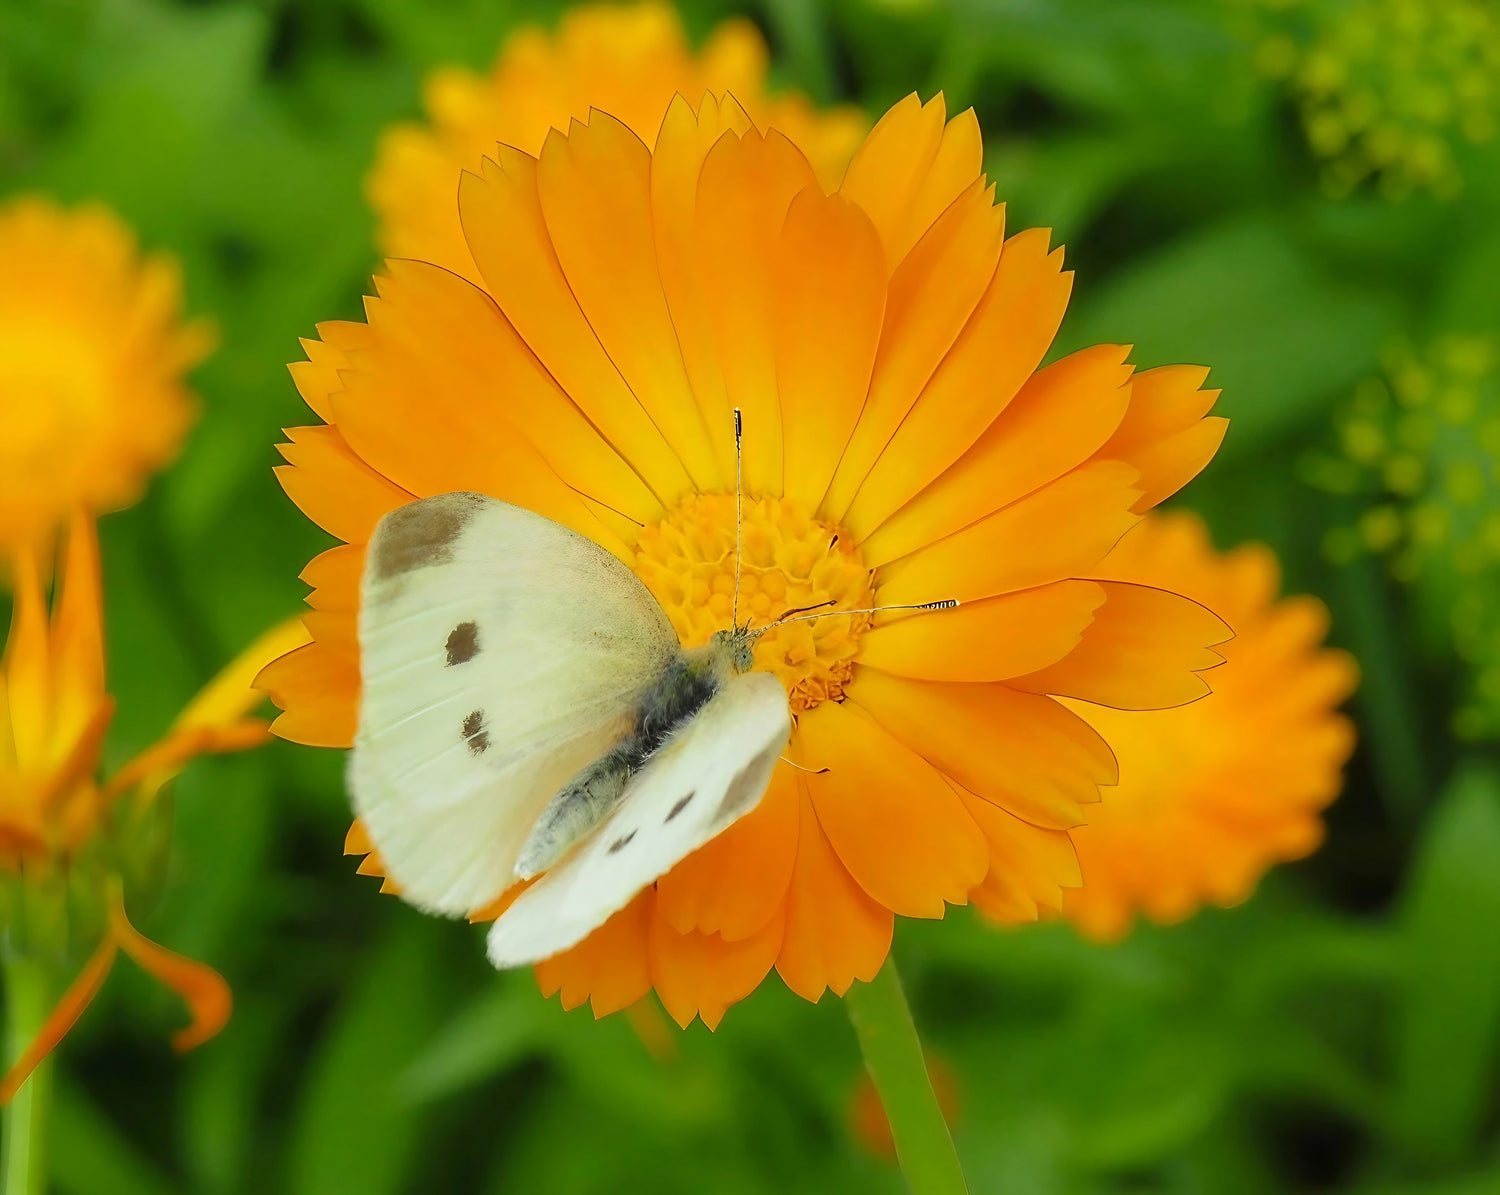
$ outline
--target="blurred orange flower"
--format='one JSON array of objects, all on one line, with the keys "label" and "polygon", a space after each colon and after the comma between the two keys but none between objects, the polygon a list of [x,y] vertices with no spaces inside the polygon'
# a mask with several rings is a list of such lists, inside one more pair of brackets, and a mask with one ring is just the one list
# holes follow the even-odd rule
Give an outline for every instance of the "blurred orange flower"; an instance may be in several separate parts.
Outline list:
[{"label": "blurred orange flower", "polygon": [[827,188],[835,186],[869,123],[859,110],[848,105],[819,111],[799,92],[767,93],[768,52],[758,31],[747,19],[733,18],[718,24],[700,50],[691,48],[675,10],[666,4],[584,5],[568,10],[555,35],[531,26],[509,35],[487,77],[453,66],[432,72],[423,88],[428,124],[402,123],[384,132],[366,190],[378,220],[377,241],[384,255],[437,263],[477,282],[481,279],[460,229],[457,190],[462,170],[478,171],[483,157],[493,155],[497,142],[537,155],[550,128],[566,132],[572,119],[586,120],[592,107],[611,113],[648,145],[653,145],[669,102],[678,93],[696,104],[705,91],[732,94],[759,125],[779,129],[803,150]]},{"label": "blurred orange flower", "polygon": [[[1118,537],[1205,466],[1224,434],[1201,370],[1131,371],[1119,346],[1091,348],[1038,370],[1062,318],[1072,283],[1044,230],[1005,236],[1003,213],[981,173],[982,142],[972,111],[947,121],[943,100],[903,99],[875,126],[833,194],[787,136],[757,129],[735,101],[706,96],[697,110],[680,97],[669,109],[653,154],[622,122],[602,113],[546,140],[537,159],[504,146],[461,186],[462,221],[483,289],[429,263],[390,261],[361,323],[325,323],[292,374],[321,425],[290,429],[281,483],[309,518],[343,541],[307,566],[312,643],[270,666],[258,679],[284,711],[274,731],[301,743],[347,748],[359,717],[357,609],[365,545],[381,515],[418,497],[469,489],[529,508],[596,540],[635,569],[690,646],[730,623],[735,564],[733,407],[745,412],[743,607],[760,623],[789,607],[830,601],[832,610],[956,597],[958,610],[787,623],[761,637],[755,664],[783,680],[797,721],[787,754],[812,774],[781,764],[761,804],[579,944],[536,968],[543,990],[606,1014],[655,990],[676,1021],[713,1024],[775,966],[788,986],[810,1000],[875,975],[889,948],[894,914],[936,918],[953,902],[1032,912],[1079,879],[1068,832],[1116,774],[1107,743],[1052,694],[1165,706],[1198,698],[1227,627],[1198,603],[1155,588],[1091,578]],[[379,848],[356,827],[350,849]]]},{"label": "blurred orange flower", "polygon": [[1118,699],[1115,708],[1068,703],[1112,745],[1119,760],[1120,785],[1087,811],[1087,825],[1071,831],[1083,870],[1084,886],[1065,893],[1064,912],[1090,937],[1107,940],[1123,936],[1137,910],[1163,924],[1186,918],[1205,902],[1230,906],[1247,898],[1263,873],[1276,862],[1304,857],[1322,842],[1321,811],[1342,788],[1341,768],[1354,746],[1354,727],[1336,710],[1357,685],[1357,665],[1346,652],[1321,647],[1329,619],[1323,604],[1307,595],[1277,600],[1279,569],[1271,550],[1256,544],[1216,553],[1201,521],[1189,513],[1155,515],[1129,534],[1098,568],[1097,577],[1171,589],[1197,599],[1227,619],[1237,637],[1220,649],[1227,661],[1210,675],[1214,694],[1195,703],[1163,711]]},{"label": "blurred orange flower", "polygon": [[[29,950],[27,912],[91,892],[100,906],[87,912],[103,931],[96,950],[31,1047],[0,1082],[0,1103],[8,1100],[40,1060],[60,1041],[103,983],[118,948],[186,999],[194,1022],[174,1040],[184,1050],[216,1034],[229,1014],[229,990],[217,973],[144,939],[126,918],[120,873],[130,861],[119,856],[116,829],[142,812],[156,794],[195,754],[241,750],[267,740],[267,723],[248,714],[263,698],[249,683],[263,663],[306,640],[305,630],[295,620],[263,636],[190,704],[161,741],[126,764],[106,782],[97,779],[102,740],[115,706],[106,692],[100,568],[96,530],[91,516],[75,511],[67,541],[62,581],[50,623],[46,610],[41,553],[34,545],[12,553],[15,594],[13,621],[0,671],[0,883],[6,891],[8,949]],[[48,942],[45,947],[65,954],[66,943]]]},{"label": "blurred orange flower", "polygon": [[100,513],[136,502],[150,474],[173,458],[194,415],[195,400],[183,383],[183,374],[206,355],[214,339],[207,323],[181,323],[181,278],[176,264],[164,255],[140,256],[130,230],[105,208],[93,203],[68,211],[41,197],[24,197],[0,207],[0,405],[6,432],[0,439],[0,544],[47,543],[75,505]]}]

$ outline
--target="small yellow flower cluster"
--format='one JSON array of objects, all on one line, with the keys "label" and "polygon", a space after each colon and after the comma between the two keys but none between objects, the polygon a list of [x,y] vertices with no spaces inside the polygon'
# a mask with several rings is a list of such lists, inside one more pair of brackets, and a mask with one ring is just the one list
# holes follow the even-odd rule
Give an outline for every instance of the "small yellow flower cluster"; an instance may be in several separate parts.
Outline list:
[{"label": "small yellow flower cluster", "polygon": [[1339,454],[1309,460],[1309,477],[1320,489],[1366,498],[1355,524],[1331,530],[1325,545],[1330,558],[1344,562],[1364,552],[1384,555],[1397,579],[1414,584],[1447,625],[1456,651],[1476,672],[1470,701],[1457,715],[1457,731],[1468,738],[1500,735],[1500,611],[1492,598],[1500,575],[1500,336],[1448,335],[1421,351],[1401,343],[1386,353],[1384,378],[1367,378],[1336,417]]},{"label": "small yellow flower cluster", "polygon": [[1347,4],[1322,0],[1236,0],[1254,43],[1256,66],[1266,75],[1281,80],[1298,103],[1309,144],[1323,163],[1323,185],[1333,195],[1344,195],[1371,178],[1393,199],[1423,190],[1445,197],[1459,189],[1460,175],[1454,150],[1456,140],[1480,145],[1494,138],[1500,118],[1500,9],[1487,0],[1353,0]]}]

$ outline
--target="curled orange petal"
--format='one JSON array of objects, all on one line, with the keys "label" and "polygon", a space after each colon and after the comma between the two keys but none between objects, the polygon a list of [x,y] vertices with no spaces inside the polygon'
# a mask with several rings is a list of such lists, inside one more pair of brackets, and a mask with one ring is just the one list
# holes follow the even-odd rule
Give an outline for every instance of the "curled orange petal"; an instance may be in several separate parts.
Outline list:
[{"label": "curled orange petal", "polygon": [[113,938],[131,959],[152,976],[178,994],[187,1005],[192,1017],[191,1023],[172,1037],[172,1046],[184,1053],[214,1037],[228,1021],[232,1008],[232,994],[228,984],[213,968],[176,953],[146,938],[128,920],[122,899],[117,890],[111,901],[110,922]]},{"label": "curled orange petal", "polygon": [[34,1070],[61,1042],[96,997],[109,973],[116,956],[117,943],[111,934],[103,939],[72,984],[64,993],[29,1046],[0,1081],[0,1105],[8,1104]]}]

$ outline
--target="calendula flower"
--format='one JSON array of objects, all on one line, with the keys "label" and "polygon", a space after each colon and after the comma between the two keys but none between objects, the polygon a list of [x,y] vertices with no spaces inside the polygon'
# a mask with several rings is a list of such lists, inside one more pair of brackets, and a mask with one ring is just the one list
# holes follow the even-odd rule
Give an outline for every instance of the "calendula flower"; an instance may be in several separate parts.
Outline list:
[{"label": "calendula flower", "polygon": [[7,953],[29,957],[41,966],[59,970],[79,942],[94,942],[94,951],[33,1042],[0,1083],[0,1102],[8,1101],[39,1062],[55,1047],[100,989],[119,950],[185,998],[193,1022],[173,1039],[180,1050],[213,1037],[229,1016],[230,991],[216,972],[147,940],[131,924],[125,912],[125,885],[139,868],[155,795],[195,754],[241,750],[267,740],[266,722],[248,714],[263,698],[249,683],[262,664],[306,639],[305,631],[295,621],[263,636],[186,708],[163,739],[104,780],[99,777],[100,747],[115,706],[105,687],[101,584],[97,539],[92,517],[77,511],[71,520],[61,584],[50,623],[46,611],[41,553],[34,545],[13,553],[14,614],[0,676],[0,875]]},{"label": "calendula flower", "polygon": [[[272,665],[258,680],[284,710],[273,730],[300,743],[347,748],[355,732],[360,690],[356,619],[365,544],[382,515],[418,497],[466,489],[526,507],[590,537],[635,569],[689,647],[730,625],[736,576],[734,408],[744,412],[742,614],[762,626],[792,606],[845,609],[952,598],[964,604],[944,612],[828,617],[771,628],[756,643],[755,666],[782,679],[796,722],[787,753],[759,807],[647,889],[582,943],[536,968],[543,990],[606,1014],[655,990],[674,1019],[713,1024],[773,968],[806,999],[874,975],[887,954],[895,915],[938,917],[951,902],[1034,908],[1079,879],[1068,831],[1116,774],[1107,742],[1053,696],[1168,706],[1200,696],[1228,628],[1198,603],[1160,589],[1093,577],[1118,537],[1207,463],[1224,433],[1199,369],[1130,370],[1120,346],[1091,348],[1038,370],[1068,303],[1071,281],[1045,231],[1007,232],[981,168],[982,142],[972,110],[947,121],[943,100],[903,99],[874,127],[833,193],[786,135],[757,128],[733,98],[706,96],[699,107],[674,99],[652,152],[624,123],[604,113],[547,138],[538,158],[504,146],[459,188],[462,222],[483,288],[429,263],[390,261],[361,323],[325,323],[292,375],[322,424],[289,430],[281,483],[308,516],[343,542],[308,565],[311,644]],[[377,848],[355,828],[350,850]],[[470,917],[497,917],[506,899]]]},{"label": "calendula flower", "polygon": [[1500,577],[1500,336],[1448,334],[1420,348],[1396,342],[1384,353],[1384,376],[1367,378],[1335,415],[1338,452],[1315,454],[1304,463],[1310,482],[1355,502],[1357,513],[1349,524],[1331,529],[1325,543],[1326,553],[1339,564],[1366,553],[1384,558],[1394,578],[1414,588],[1418,609],[1469,670],[1469,683],[1454,717],[1454,731],[1468,740],[1500,736],[1500,609],[1494,597]]},{"label": "calendula flower", "polygon": [[1488,0],[1360,0],[1336,4],[1321,0],[1239,0],[1248,8],[1257,64],[1269,75],[1283,80],[1299,106],[1309,146],[1322,161],[1325,187],[1341,196],[1371,178],[1395,198],[1420,190],[1448,196],[1461,182],[1454,145],[1489,143],[1500,124],[1500,16]]},{"label": "calendula flower", "polygon": [[377,240],[384,255],[436,262],[479,283],[481,279],[460,229],[457,193],[461,172],[477,170],[499,143],[537,155],[550,130],[567,131],[571,120],[586,120],[592,107],[611,113],[649,146],[653,145],[669,102],[679,93],[696,104],[705,91],[731,94],[761,127],[772,127],[787,135],[806,155],[827,187],[834,187],[869,124],[860,111],[848,105],[819,111],[798,91],[767,92],[767,49],[755,26],[741,17],[720,22],[698,50],[690,46],[675,10],[664,3],[581,5],[566,12],[556,33],[524,26],[507,37],[487,77],[454,66],[433,71],[423,86],[427,124],[402,123],[384,133],[366,190],[378,220]]},{"label": "calendula flower", "polygon": [[1164,710],[1119,698],[1104,705],[1069,704],[1113,749],[1119,761],[1120,785],[1086,810],[1087,825],[1071,830],[1085,883],[1064,893],[1063,911],[1088,936],[1108,940],[1124,935],[1137,911],[1163,924],[1186,918],[1204,903],[1232,906],[1248,897],[1262,874],[1276,862],[1304,857],[1323,841],[1322,810],[1341,790],[1341,769],[1355,742],[1352,724],[1336,710],[1357,684],[1357,667],[1346,652],[1321,647],[1329,626],[1326,607],[1310,596],[1277,599],[1279,573],[1275,556],[1264,546],[1250,545],[1216,553],[1201,520],[1188,512],[1153,515],[1124,538],[1093,574],[1113,581],[1160,587],[1195,598],[1225,618],[1236,637],[1220,648],[1226,662],[1212,673],[1213,694],[1193,703]]},{"label": "calendula flower", "polygon": [[5,430],[0,439],[0,543],[48,542],[76,505],[100,513],[136,502],[150,474],[175,457],[196,405],[182,375],[207,353],[213,339],[206,324],[181,322],[181,278],[176,264],[164,255],[141,256],[131,233],[112,213],[95,203],[67,211],[41,197],[24,197],[0,207],[0,408]]}]

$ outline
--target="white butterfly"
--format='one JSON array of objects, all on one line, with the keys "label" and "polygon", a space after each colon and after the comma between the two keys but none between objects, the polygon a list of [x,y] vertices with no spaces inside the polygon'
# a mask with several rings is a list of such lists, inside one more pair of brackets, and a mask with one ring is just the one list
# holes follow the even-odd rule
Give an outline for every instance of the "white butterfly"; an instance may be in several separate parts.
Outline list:
[{"label": "white butterfly", "polygon": [[384,516],[370,542],[362,586],[359,631],[363,681],[359,726],[348,772],[353,801],[391,877],[411,902],[433,912],[460,916],[495,900],[518,880],[546,871],[491,927],[487,952],[497,967],[542,960],[579,942],[642,889],[759,803],[791,729],[786,692],[773,674],[750,672],[755,631],[721,631],[707,647],[684,651],[657,602],[626,566],[590,540],[529,511],[473,493],[452,493],[411,503]]}]

